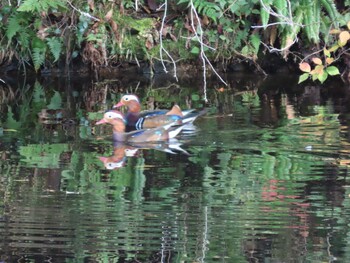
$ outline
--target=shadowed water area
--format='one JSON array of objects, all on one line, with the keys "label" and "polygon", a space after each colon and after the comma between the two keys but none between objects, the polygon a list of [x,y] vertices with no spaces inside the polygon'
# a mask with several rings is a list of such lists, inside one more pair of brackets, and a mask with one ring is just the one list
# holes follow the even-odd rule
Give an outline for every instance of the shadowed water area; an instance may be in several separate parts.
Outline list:
[{"label": "shadowed water area", "polygon": [[[204,104],[202,86],[200,78],[185,78],[176,83],[165,77],[152,79],[138,77],[96,81],[85,78],[45,78],[37,80],[7,80],[1,87],[0,117],[0,262],[336,262],[350,262],[350,196],[347,174],[350,163],[349,118],[349,88],[341,82],[331,83],[322,87],[316,85],[304,86],[297,85],[297,77],[281,75],[268,77],[240,75],[227,76],[230,86],[226,87],[216,81],[209,81],[207,91],[208,103]],[[176,102],[184,109],[208,107],[207,114],[197,119],[194,128],[178,137],[178,142],[156,144],[146,149],[113,143],[111,139],[111,127],[93,125],[125,93],[138,94],[145,108],[169,108]]]}]

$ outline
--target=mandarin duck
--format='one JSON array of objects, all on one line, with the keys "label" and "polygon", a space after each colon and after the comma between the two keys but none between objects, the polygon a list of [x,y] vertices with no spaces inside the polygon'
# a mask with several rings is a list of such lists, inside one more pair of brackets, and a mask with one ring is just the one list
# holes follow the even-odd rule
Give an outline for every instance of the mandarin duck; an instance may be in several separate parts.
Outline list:
[{"label": "mandarin duck", "polygon": [[118,108],[124,106],[126,106],[128,109],[126,116],[126,124],[129,128],[136,129],[153,128],[161,126],[172,122],[179,121],[182,123],[192,123],[198,116],[203,114],[203,112],[195,112],[195,110],[188,110],[182,111],[178,105],[174,105],[171,110],[161,110],[145,111],[141,111],[141,104],[139,98],[135,95],[124,95],[121,99],[113,108]]},{"label": "mandarin duck", "polygon": [[184,124],[179,123],[179,121],[174,121],[165,125],[150,129],[134,130],[136,131],[126,132],[126,120],[123,114],[116,110],[109,110],[104,114],[103,118],[95,123],[98,125],[107,123],[113,126],[113,140],[119,142],[143,143],[150,142],[164,141],[176,137],[184,127]]}]

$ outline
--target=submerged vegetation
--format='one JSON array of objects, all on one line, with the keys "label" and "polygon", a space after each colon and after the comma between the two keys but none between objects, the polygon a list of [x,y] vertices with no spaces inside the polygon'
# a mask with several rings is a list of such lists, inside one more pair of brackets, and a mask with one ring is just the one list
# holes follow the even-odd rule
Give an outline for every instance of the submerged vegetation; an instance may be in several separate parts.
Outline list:
[{"label": "submerged vegetation", "polygon": [[[273,53],[291,62],[303,63],[300,68],[305,73],[300,80],[306,80],[309,76],[322,82],[330,75],[338,74],[338,63],[327,69],[330,64],[342,61],[341,68],[344,72],[348,63],[347,44],[349,37],[341,32],[348,32],[347,23],[350,19],[350,1],[324,0],[304,0],[300,1],[280,0],[169,0],[162,1],[152,0],[145,1],[131,0],[107,1],[103,0],[75,1],[44,0],[40,1],[32,0],[17,1],[0,0],[0,67],[5,68],[14,62],[25,70],[31,68],[38,72],[55,68],[64,68],[68,70],[82,62],[96,70],[102,67],[111,67],[120,66],[127,62],[140,66],[143,63],[149,64],[152,72],[157,71],[158,63],[165,72],[172,70],[176,78],[177,61],[189,62],[199,60],[204,69],[204,77],[207,70],[227,69],[232,63],[244,62],[262,73],[269,69],[263,65]],[[323,57],[328,60],[323,63],[317,60],[314,73],[305,64]]]}]

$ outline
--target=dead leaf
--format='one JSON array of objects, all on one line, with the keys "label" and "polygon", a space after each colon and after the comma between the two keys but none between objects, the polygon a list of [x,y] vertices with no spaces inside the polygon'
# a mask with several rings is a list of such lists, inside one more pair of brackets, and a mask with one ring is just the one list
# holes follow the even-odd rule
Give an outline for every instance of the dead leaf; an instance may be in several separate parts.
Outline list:
[{"label": "dead leaf", "polygon": [[94,11],[95,9],[94,1],[93,0],[89,0],[87,1],[89,6],[89,7],[91,11]]},{"label": "dead leaf", "polygon": [[150,41],[148,38],[145,43],[146,48],[149,50],[153,48],[153,41]]},{"label": "dead leaf", "polygon": [[202,25],[207,26],[209,24],[209,20],[207,16],[205,14],[202,19]]},{"label": "dead leaf", "polygon": [[270,33],[269,42],[271,46],[274,46],[274,44],[277,38],[277,28],[278,27],[275,26],[271,27]]},{"label": "dead leaf", "polygon": [[113,9],[114,8],[110,9],[107,13],[105,17],[105,21],[108,21],[106,22],[110,21],[113,15]]}]

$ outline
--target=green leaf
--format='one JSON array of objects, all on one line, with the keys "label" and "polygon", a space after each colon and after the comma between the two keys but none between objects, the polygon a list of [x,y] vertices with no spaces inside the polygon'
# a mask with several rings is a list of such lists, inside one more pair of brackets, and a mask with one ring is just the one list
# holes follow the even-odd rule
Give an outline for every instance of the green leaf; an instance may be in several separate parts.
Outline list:
[{"label": "green leaf", "polygon": [[43,65],[45,61],[46,48],[33,48],[32,53],[32,58],[34,65],[35,70],[38,71],[42,64]]},{"label": "green leaf", "polygon": [[46,98],[45,97],[45,93],[43,88],[41,84],[37,81],[36,81],[34,85],[34,89],[33,100],[35,103],[45,102]]},{"label": "green leaf", "polygon": [[11,40],[16,34],[18,32],[21,30],[21,27],[19,23],[19,18],[16,16],[11,16],[8,20],[8,24],[6,30],[6,35],[9,40]]},{"label": "green leaf", "polygon": [[332,76],[337,75],[339,75],[340,74],[339,69],[335,66],[330,66],[326,68],[327,73]]},{"label": "green leaf", "polygon": [[12,111],[12,107],[10,106],[8,106],[8,109],[7,116],[5,124],[6,128],[18,130],[16,129],[20,128],[21,124],[20,122],[14,119],[14,115]]},{"label": "green leaf", "polygon": [[325,70],[323,73],[324,74],[317,75],[318,80],[322,83],[328,78],[328,74]]},{"label": "green leaf", "polygon": [[299,84],[303,82],[308,79],[309,75],[308,73],[303,73],[305,74],[300,75],[298,83]]},{"label": "green leaf", "polygon": [[200,49],[197,47],[193,47],[191,51],[189,51],[193,54],[199,54],[200,53]]},{"label": "green leaf", "polygon": [[195,94],[193,94],[192,93],[191,98],[193,101],[198,101],[200,99],[199,95]]},{"label": "green leaf", "polygon": [[62,44],[61,40],[57,37],[47,38],[47,43],[51,52],[55,59],[54,62],[58,61],[59,58],[61,53],[62,48]]},{"label": "green leaf", "polygon": [[259,50],[260,44],[260,38],[258,34],[252,34],[250,37],[251,44],[253,45],[254,49],[254,54],[257,54]]},{"label": "green leaf", "polygon": [[61,96],[59,92],[55,91],[55,93],[51,99],[50,103],[47,107],[48,109],[52,109],[54,110],[63,108],[62,107],[62,100]]}]

